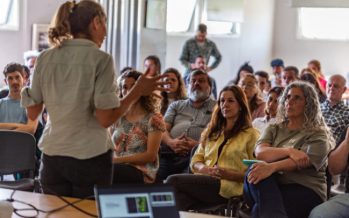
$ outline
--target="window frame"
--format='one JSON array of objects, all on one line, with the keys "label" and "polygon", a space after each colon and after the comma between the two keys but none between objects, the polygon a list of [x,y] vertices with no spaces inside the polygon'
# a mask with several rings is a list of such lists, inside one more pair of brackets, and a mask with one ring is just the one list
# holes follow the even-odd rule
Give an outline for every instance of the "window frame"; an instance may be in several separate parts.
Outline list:
[{"label": "window frame", "polygon": [[[2,24],[0,24],[0,31],[17,31],[19,30],[20,22],[20,2],[22,1],[16,0],[9,0],[9,6],[7,10],[6,16],[6,22]],[[14,23],[11,23],[12,22]]]},{"label": "window frame", "polygon": [[[206,10],[205,0],[196,0],[196,1],[192,15],[190,20],[189,23],[187,31],[183,32],[181,32],[167,31],[167,27],[166,30],[167,35],[174,36],[191,36],[195,33],[197,25],[201,23],[206,23],[207,19]],[[241,34],[241,23],[239,22],[231,22],[232,24],[232,30],[233,28],[237,31],[233,32],[221,33],[213,33],[209,31],[208,30],[208,35],[210,36],[226,38],[239,38]],[[169,23],[166,23],[166,27],[167,25]]]},{"label": "window frame", "polygon": [[[310,7],[302,7],[297,9],[297,38],[301,40],[318,41],[326,41],[341,42],[345,42],[349,41],[349,30],[347,36],[344,38],[328,38],[320,36],[321,37],[309,37],[305,36],[302,30],[303,26],[302,28],[302,10],[309,8]],[[332,8],[320,8],[323,9],[334,9]],[[315,9],[320,7],[314,7],[311,9]],[[349,8],[346,8],[348,11],[349,14]],[[344,9],[342,8],[337,8],[340,9]],[[340,28],[343,29],[345,28]]]}]

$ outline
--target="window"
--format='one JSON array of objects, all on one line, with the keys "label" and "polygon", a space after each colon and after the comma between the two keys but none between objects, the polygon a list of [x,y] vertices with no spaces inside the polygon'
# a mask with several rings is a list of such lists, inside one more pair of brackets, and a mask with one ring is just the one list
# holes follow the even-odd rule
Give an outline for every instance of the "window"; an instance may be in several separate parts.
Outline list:
[{"label": "window", "polygon": [[[166,28],[167,32],[174,33],[179,33],[194,32],[199,23],[204,23],[207,25],[209,34],[225,34],[238,35],[240,32],[240,23],[238,23],[242,21],[243,2],[242,0],[234,1],[235,3],[231,5],[232,0],[167,0],[167,21]],[[234,7],[234,13],[230,10],[230,15],[233,14],[234,15],[227,18],[226,14],[227,10],[221,10],[228,7],[226,5]],[[223,14],[224,18],[221,19]],[[235,22],[231,21],[235,19]]]},{"label": "window", "polygon": [[18,0],[0,0],[0,30],[18,30],[19,26],[19,9]]},{"label": "window", "polygon": [[349,16],[349,8],[299,8],[299,28],[300,36],[307,39],[318,39],[341,40],[349,40],[349,22],[348,24]]}]

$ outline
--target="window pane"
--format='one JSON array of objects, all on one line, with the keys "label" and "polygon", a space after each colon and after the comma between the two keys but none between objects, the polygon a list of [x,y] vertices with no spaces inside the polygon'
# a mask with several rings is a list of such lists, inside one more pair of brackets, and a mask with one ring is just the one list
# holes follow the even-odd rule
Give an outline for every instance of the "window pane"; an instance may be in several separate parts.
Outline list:
[{"label": "window pane", "polygon": [[14,30],[18,30],[19,26],[19,11],[18,0],[0,0],[0,31],[1,29]]},{"label": "window pane", "polygon": [[1,0],[0,3],[0,25],[6,24],[8,20],[8,16],[10,11],[12,1],[10,0]]},{"label": "window pane", "polygon": [[227,34],[232,33],[232,30],[234,31],[233,24],[234,26],[234,24],[230,22],[211,21],[204,21],[204,22],[207,26],[208,30],[208,34]]},{"label": "window pane", "polygon": [[349,8],[300,8],[299,11],[299,27],[301,36],[306,38],[313,39],[321,39],[344,40],[349,40],[349,22],[348,24],[349,16]]},{"label": "window pane", "polygon": [[196,0],[167,0],[167,32],[186,32],[188,29],[192,18],[194,13],[194,11],[196,4]]}]

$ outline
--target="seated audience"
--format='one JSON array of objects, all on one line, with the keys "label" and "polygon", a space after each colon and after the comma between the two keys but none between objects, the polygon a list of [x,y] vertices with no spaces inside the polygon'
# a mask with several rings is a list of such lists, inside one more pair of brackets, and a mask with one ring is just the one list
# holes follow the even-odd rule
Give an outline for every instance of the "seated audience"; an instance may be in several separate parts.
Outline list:
[{"label": "seated audience", "polygon": [[307,82],[313,85],[317,92],[320,103],[322,103],[326,100],[326,96],[325,92],[321,87],[318,80],[316,78],[313,73],[303,72],[301,75],[300,80]]},{"label": "seated audience", "polygon": [[[336,142],[336,146],[339,146],[342,142],[346,133],[345,132],[349,125],[349,108],[342,99],[342,97],[346,90],[347,89],[346,84],[346,79],[342,75],[336,74],[330,77],[326,85],[326,90],[327,98],[321,105],[321,110],[323,115],[325,119],[326,124],[330,127],[331,131]],[[332,176],[328,171],[328,194],[330,195],[331,188],[332,184]],[[339,181],[339,185],[344,185],[345,174],[341,174]]]},{"label": "seated audience", "polygon": [[199,141],[201,133],[206,127],[210,120],[213,108],[216,102],[210,98],[211,88],[211,83],[206,72],[199,70],[191,72],[189,81],[188,94],[189,99],[176,101],[170,104],[165,115],[166,131],[163,136],[160,155],[160,165],[157,177],[157,181],[161,182],[166,179],[169,175],[188,172],[190,152],[193,147],[199,144]]},{"label": "seated audience", "polygon": [[284,69],[282,73],[282,86],[284,86],[284,87],[297,80],[298,80],[298,76],[299,72],[298,68],[294,66],[289,66],[285,68]]},{"label": "seated audience", "polygon": [[[349,216],[349,201],[348,184],[347,180],[347,193],[337,195],[333,197],[328,201],[314,208],[310,214],[309,218],[340,218]],[[345,138],[339,146],[329,154],[328,165],[329,172],[333,175],[337,175],[341,173],[345,173],[348,169],[349,165],[349,128],[347,128]]]},{"label": "seated audience", "polygon": [[268,96],[268,90],[267,92],[269,78],[269,74],[267,72],[263,71],[258,71],[254,73],[254,74],[257,80],[258,87],[260,91],[262,97],[264,101],[266,101]]},{"label": "seated audience", "polygon": [[[198,69],[204,71],[208,73],[207,69],[208,69],[207,63],[205,58],[202,56],[200,55],[195,58],[195,61],[192,65],[191,63],[191,67],[193,67],[193,71],[194,70]],[[212,85],[212,89],[211,93],[213,98],[216,99],[217,97],[217,85],[215,79],[209,76]],[[189,76],[188,75],[185,79],[184,77],[184,81],[186,85],[187,87],[189,82],[188,80]]]},{"label": "seated audience", "polygon": [[326,123],[330,128],[335,139],[337,145],[341,144],[341,138],[345,133],[346,129],[349,125],[349,106],[345,105],[342,99],[343,94],[347,88],[346,85],[346,79],[341,75],[338,74],[330,76],[326,89],[327,98],[321,105],[321,110],[325,119]]},{"label": "seated audience", "polygon": [[21,97],[21,91],[24,86],[25,82],[23,75],[24,75],[24,69],[22,65],[17,63],[9,63],[5,68],[3,72],[5,78],[5,82],[8,86],[9,90],[7,97],[0,99],[0,129],[7,129],[26,132],[34,134],[37,128],[38,121],[29,119],[27,118],[26,109],[21,107],[20,103]]},{"label": "seated audience", "polygon": [[[119,119],[115,125],[114,131],[112,138],[115,145],[115,155],[113,159],[114,169],[113,184],[130,183],[154,183],[159,164],[158,157],[158,152],[163,131],[165,131],[165,125],[161,114],[155,112],[158,99],[153,96],[142,96],[138,101],[131,105],[128,111]],[[128,71],[121,76],[121,97],[126,96],[132,88],[142,73],[135,71]]]},{"label": "seated audience", "polygon": [[307,218],[312,209],[326,200],[326,177],[325,173],[327,165],[327,155],[334,142],[331,134],[322,116],[319,103],[315,89],[307,83],[298,81],[294,82],[287,86],[281,98],[277,118],[277,123],[267,127],[259,139],[256,144],[255,154],[258,160],[262,160],[263,162],[253,164],[250,168],[245,178],[245,197],[252,209],[252,217],[272,217]]},{"label": "seated audience", "polygon": [[321,65],[320,61],[316,60],[312,60],[308,62],[308,68],[312,69],[315,73],[319,81],[322,88],[323,89],[325,90],[326,88],[326,84],[327,82],[324,75],[321,70]]},{"label": "seated audience", "polygon": [[165,70],[163,74],[168,76],[164,79],[170,83],[167,87],[170,88],[168,89],[170,90],[161,92],[162,99],[161,106],[161,114],[165,114],[169,105],[174,101],[186,99],[186,91],[185,87],[184,82],[179,71],[177,69],[173,68],[169,68]]},{"label": "seated audience", "polygon": [[257,131],[252,128],[251,121],[247,100],[243,92],[240,87],[235,85],[223,88],[219,95],[218,103],[214,111],[210,122],[201,137],[199,146],[192,158],[190,166],[194,174],[180,174],[169,176],[166,182],[174,186],[178,210],[194,210],[201,209],[227,202],[230,197],[242,195],[243,189],[243,179],[247,166],[242,163],[242,159],[253,159],[253,152],[255,143],[259,135]]},{"label": "seated audience", "polygon": [[278,86],[282,86],[282,78],[281,80],[283,70],[284,68],[284,63],[282,59],[276,58],[278,59],[273,59],[270,64],[271,65],[274,77],[271,81],[271,87]]},{"label": "seated audience", "polygon": [[245,62],[242,66],[241,65],[235,78],[236,79],[234,79],[229,82],[228,81],[228,85],[238,85],[238,84],[242,77],[244,77],[244,76],[249,74],[253,75],[254,71],[253,67],[250,64],[249,66],[249,62]]},{"label": "seated audience", "polygon": [[258,88],[257,85],[257,81],[254,75],[252,74],[248,74],[241,78],[238,84],[241,87],[245,94],[248,100],[249,105],[249,109],[252,117],[252,121],[258,117],[263,117],[265,114],[264,109],[265,111],[265,105],[266,105],[262,98],[260,97],[260,93]]},{"label": "seated audience", "polygon": [[[28,67],[24,65],[22,65],[23,70],[22,72],[24,73],[21,73],[23,81],[23,86],[29,86],[30,84],[30,71]],[[0,99],[7,97],[9,94],[9,89],[7,81],[6,83],[6,79],[5,77],[5,82],[6,86],[1,89],[0,92]],[[16,64],[20,65],[17,63],[9,63],[12,64]]]},{"label": "seated audience", "polygon": [[144,66],[145,68],[149,68],[150,72],[149,71],[149,76],[157,76],[161,74],[161,63],[159,57],[155,55],[148,55],[144,60]]},{"label": "seated audience", "polygon": [[276,117],[278,106],[279,99],[283,92],[283,87],[274,86],[270,91],[269,91],[266,104],[265,113],[266,115],[263,117],[259,117],[255,119],[252,123],[253,127],[257,129],[261,133],[263,133],[264,129],[270,124],[274,124],[276,121]]}]

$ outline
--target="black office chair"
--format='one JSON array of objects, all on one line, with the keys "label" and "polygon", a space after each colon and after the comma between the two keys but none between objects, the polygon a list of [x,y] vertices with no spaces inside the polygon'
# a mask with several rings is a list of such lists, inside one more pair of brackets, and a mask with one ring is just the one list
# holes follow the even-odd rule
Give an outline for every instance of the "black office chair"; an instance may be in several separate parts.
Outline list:
[{"label": "black office chair", "polygon": [[0,130],[0,174],[1,180],[4,175],[14,174],[19,173],[22,175],[26,175],[27,178],[22,178],[18,180],[14,181],[0,181],[0,188],[12,189],[26,191],[33,191],[35,182],[34,180],[35,162],[36,143],[35,139],[31,134],[27,133],[8,130]]}]

